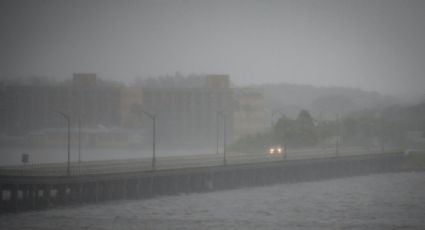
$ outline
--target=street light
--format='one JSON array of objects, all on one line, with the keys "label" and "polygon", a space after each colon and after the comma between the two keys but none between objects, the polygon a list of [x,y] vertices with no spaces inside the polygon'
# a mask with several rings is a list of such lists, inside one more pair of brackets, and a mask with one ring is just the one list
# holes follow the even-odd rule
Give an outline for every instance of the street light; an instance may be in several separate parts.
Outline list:
[{"label": "street light", "polygon": [[82,160],[81,157],[81,116],[79,116],[78,119],[78,162],[79,174],[81,174],[81,164]]},{"label": "street light", "polygon": [[385,123],[384,122],[384,117],[382,113],[379,116],[378,114],[379,122],[378,120],[379,124],[380,141],[381,149],[381,153],[385,153],[385,144],[384,127]]},{"label": "street light", "polygon": [[226,155],[226,117],[224,113],[223,114],[223,164],[225,165],[227,164]]},{"label": "street light", "polygon": [[340,144],[342,132],[341,131],[341,122],[342,122],[340,118],[339,114],[336,114],[336,120],[335,118],[336,124],[336,134],[337,134],[335,142],[335,156],[338,157],[340,149]]},{"label": "street light", "polygon": [[222,111],[218,111],[217,114],[217,153],[218,155],[218,150],[219,136],[219,132],[218,134],[219,128],[218,119],[220,115],[223,117],[223,165],[225,165],[227,164],[226,153],[226,117],[224,112]]},{"label": "street light", "polygon": [[62,112],[58,111],[54,111],[64,117],[67,122],[67,176],[69,176],[71,175],[70,170],[70,145],[71,133],[70,129],[71,121],[70,117],[66,114]]},{"label": "street light", "polygon": [[216,154],[219,155],[219,118],[220,114],[221,113],[217,112],[216,121]]},{"label": "street light", "polygon": [[141,112],[145,114],[147,116],[152,119],[153,123],[153,145],[152,150],[153,148],[152,163],[152,169],[155,170],[156,166],[156,114],[153,114],[146,111],[142,109],[141,108]]}]

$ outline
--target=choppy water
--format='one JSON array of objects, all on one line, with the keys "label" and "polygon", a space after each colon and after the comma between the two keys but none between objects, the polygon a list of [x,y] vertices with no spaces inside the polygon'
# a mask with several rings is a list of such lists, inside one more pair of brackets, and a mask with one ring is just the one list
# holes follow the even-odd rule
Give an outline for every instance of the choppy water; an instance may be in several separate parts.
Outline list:
[{"label": "choppy water", "polygon": [[99,205],[90,205],[0,216],[0,229],[425,229],[425,172],[420,173],[405,173],[383,174],[323,181],[278,185],[266,187],[240,189],[208,193],[161,197],[155,199],[135,201],[120,201],[107,203]]}]

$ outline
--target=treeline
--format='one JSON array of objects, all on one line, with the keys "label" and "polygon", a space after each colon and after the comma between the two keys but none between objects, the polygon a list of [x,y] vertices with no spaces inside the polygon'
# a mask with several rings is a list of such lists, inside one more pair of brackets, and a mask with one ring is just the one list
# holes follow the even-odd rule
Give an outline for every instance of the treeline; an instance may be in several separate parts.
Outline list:
[{"label": "treeline", "polygon": [[389,107],[382,110],[367,110],[351,113],[343,117],[339,117],[336,113],[334,120],[317,120],[311,116],[308,110],[302,110],[294,120],[282,114],[280,118],[268,132],[258,134],[244,137],[234,142],[230,147],[231,151],[246,152],[264,152],[270,145],[284,145],[288,148],[319,147],[331,147],[337,144],[344,147],[353,146],[391,148],[402,148],[408,146],[407,133],[411,131],[421,132],[424,139],[425,132],[425,101],[417,105],[404,107],[398,106]]}]

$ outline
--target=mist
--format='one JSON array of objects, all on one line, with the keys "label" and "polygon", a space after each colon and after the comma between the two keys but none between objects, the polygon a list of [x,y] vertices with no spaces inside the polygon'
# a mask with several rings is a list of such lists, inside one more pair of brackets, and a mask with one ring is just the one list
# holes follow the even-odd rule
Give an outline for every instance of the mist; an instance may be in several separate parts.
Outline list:
[{"label": "mist", "polygon": [[178,72],[185,74],[225,73],[231,75],[236,84],[247,85],[251,84],[284,82],[320,86],[340,86],[357,88],[408,97],[423,95],[425,47],[422,42],[425,37],[424,15],[425,5],[422,1],[322,1],[231,1],[119,1],[33,1],[29,3],[22,1],[2,1],[1,8],[1,76],[43,75],[55,78],[65,78],[76,72],[94,72],[106,78],[130,82],[135,77],[158,76]]},{"label": "mist", "polygon": [[417,0],[316,0],[257,1],[251,0],[177,0],[173,1],[53,0],[3,0],[0,6],[0,228],[108,229],[123,228],[163,229],[328,229],[365,228],[388,229],[401,228],[424,229],[424,205],[425,133],[425,2]]}]

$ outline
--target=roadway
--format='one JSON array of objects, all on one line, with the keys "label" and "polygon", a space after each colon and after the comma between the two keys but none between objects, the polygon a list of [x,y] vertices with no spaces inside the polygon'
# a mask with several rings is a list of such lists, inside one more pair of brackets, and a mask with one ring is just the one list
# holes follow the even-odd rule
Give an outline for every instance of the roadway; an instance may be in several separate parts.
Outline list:
[{"label": "roadway", "polygon": [[[288,160],[296,160],[349,156],[377,154],[383,153],[379,148],[348,148],[340,149],[336,155],[335,148],[322,149],[310,149],[290,150],[286,151],[286,157],[283,155],[271,155],[264,153],[253,154],[251,153],[239,153],[231,152],[226,154],[226,164],[230,165],[247,164]],[[117,173],[124,173],[146,171],[152,171],[152,158],[133,158],[131,159],[121,159],[98,161],[71,162],[71,175],[91,175]],[[200,167],[219,166],[224,164],[223,154],[203,154],[201,155],[191,155],[171,156],[157,157],[155,170],[164,170],[188,168]],[[66,162],[62,163],[35,164],[23,166],[6,166],[0,167],[0,175],[6,176],[10,176],[14,175],[18,176],[59,176],[66,175]],[[385,152],[395,152],[401,150],[387,150]]]}]

